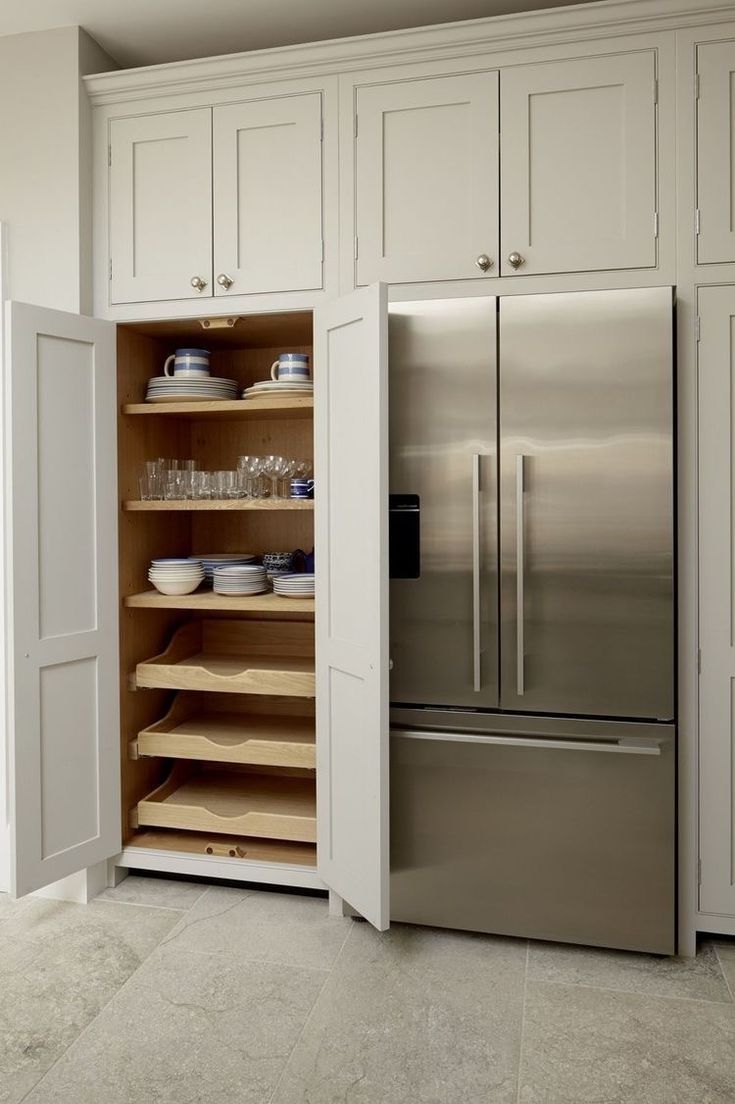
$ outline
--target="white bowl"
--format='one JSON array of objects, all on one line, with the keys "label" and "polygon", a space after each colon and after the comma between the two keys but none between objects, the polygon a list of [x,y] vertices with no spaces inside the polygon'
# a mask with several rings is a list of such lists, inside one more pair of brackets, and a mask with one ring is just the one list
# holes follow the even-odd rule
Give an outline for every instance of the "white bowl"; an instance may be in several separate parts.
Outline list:
[{"label": "white bowl", "polygon": [[155,587],[161,594],[172,596],[181,596],[189,594],[196,590],[200,583],[200,580],[173,582],[175,581],[158,581],[152,580]]}]

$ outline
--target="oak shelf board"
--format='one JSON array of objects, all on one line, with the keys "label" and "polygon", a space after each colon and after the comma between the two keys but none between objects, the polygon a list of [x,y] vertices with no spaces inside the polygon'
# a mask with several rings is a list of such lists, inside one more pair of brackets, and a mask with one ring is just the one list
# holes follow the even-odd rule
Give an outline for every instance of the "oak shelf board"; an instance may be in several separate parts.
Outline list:
[{"label": "oak shelf board", "polygon": [[313,511],[314,505],[313,500],[272,499],[252,499],[198,500],[176,499],[178,500],[125,500],[122,507],[126,511],[140,512],[243,511],[273,512],[282,511]]},{"label": "oak shelf board", "polygon": [[127,403],[122,406],[122,415],[162,416],[195,419],[225,419],[229,420],[248,419],[270,420],[288,418],[309,418],[313,416],[313,397],[300,395],[276,396],[253,399],[198,401],[167,403]]},{"label": "oak shelf board", "polygon": [[176,609],[198,611],[222,611],[261,614],[276,614],[281,615],[298,614],[314,616],[314,598],[297,598],[283,597],[272,592],[257,595],[243,596],[219,595],[210,590],[197,591],[189,595],[177,596],[164,595],[153,589],[123,598],[123,606],[130,608],[155,609]]},{"label": "oak shelf board", "polygon": [[157,851],[169,851],[187,854],[210,855],[235,858],[262,863],[277,863],[316,868],[316,844],[262,838],[229,836],[172,829],[143,829],[134,833],[125,843],[125,848],[139,848]]},{"label": "oak shelf board", "polygon": [[166,781],[138,803],[133,815],[134,827],[166,827],[227,835],[258,836],[309,843],[316,842],[316,789],[314,779],[210,770],[193,770],[189,764],[177,764]]},{"label": "oak shelf board", "polygon": [[164,718],[140,731],[134,745],[135,757],[160,757],[218,763],[235,763],[256,766],[316,769],[315,722],[314,717],[222,711],[192,707],[187,695],[179,695]]}]

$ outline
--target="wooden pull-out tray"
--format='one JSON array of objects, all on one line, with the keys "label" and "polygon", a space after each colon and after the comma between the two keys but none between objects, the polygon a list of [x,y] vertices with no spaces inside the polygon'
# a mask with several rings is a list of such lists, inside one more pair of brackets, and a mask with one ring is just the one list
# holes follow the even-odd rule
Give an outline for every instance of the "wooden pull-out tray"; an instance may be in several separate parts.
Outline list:
[{"label": "wooden pull-out tray", "polygon": [[170,829],[144,829],[134,834],[125,846],[135,848],[242,859],[260,863],[276,863],[314,868],[316,864],[316,846],[312,844],[278,840],[208,834]]},{"label": "wooden pull-out tray", "polygon": [[182,626],[175,634],[164,653],[136,665],[136,687],[279,695],[310,698],[315,696],[314,655],[314,629],[309,622],[281,621],[255,622],[231,620],[204,620]]},{"label": "wooden pull-out tray", "polygon": [[134,756],[156,756],[191,760],[295,768],[315,769],[315,717],[271,712],[256,712],[248,700],[249,709],[225,710],[202,704],[200,695],[183,693],[177,695],[168,713],[162,719],[142,730],[134,744]]},{"label": "wooden pull-out tray", "polygon": [[164,784],[138,803],[133,826],[173,828],[227,835],[262,837],[312,843],[316,841],[316,795],[314,779],[210,770],[192,771],[188,764],[178,764]]}]

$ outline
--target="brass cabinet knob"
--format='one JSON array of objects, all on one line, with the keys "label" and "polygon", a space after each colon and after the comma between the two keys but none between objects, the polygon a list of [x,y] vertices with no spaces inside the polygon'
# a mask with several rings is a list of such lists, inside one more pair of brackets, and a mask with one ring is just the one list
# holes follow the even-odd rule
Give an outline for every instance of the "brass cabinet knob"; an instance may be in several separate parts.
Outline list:
[{"label": "brass cabinet knob", "polygon": [[492,267],[493,263],[492,259],[487,254],[481,253],[476,259],[475,264],[481,271],[486,272]]},{"label": "brass cabinet knob", "polygon": [[217,278],[217,282],[225,291],[229,289],[232,285],[234,281],[226,273],[221,273]]},{"label": "brass cabinet knob", "polygon": [[193,277],[190,282],[192,287],[201,292],[207,285],[207,281],[198,275]]},{"label": "brass cabinet knob", "polygon": [[508,257],[508,262],[514,269],[518,269],[522,265],[524,264],[524,259],[520,253],[516,252],[511,252]]}]

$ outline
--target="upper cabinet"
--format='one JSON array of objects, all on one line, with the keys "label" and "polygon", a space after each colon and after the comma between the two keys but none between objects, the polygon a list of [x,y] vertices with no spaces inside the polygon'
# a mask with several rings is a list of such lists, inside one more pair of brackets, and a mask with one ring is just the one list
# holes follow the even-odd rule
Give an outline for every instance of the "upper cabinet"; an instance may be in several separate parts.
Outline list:
[{"label": "upper cabinet", "polygon": [[392,282],[469,278],[497,274],[498,257],[498,72],[485,72],[357,86],[356,92],[355,143],[355,246],[356,284],[365,285],[377,280]]},{"label": "upper cabinet", "polygon": [[303,291],[322,288],[323,240],[322,95],[315,91],[196,109],[112,119],[110,128],[109,173],[110,299],[111,305],[272,292]]},{"label": "upper cabinet", "polygon": [[656,77],[654,52],[646,51],[518,66],[501,72],[501,182],[502,274],[544,274],[648,267],[656,265]]},{"label": "upper cabinet", "polygon": [[210,108],[197,109],[113,119],[110,125],[109,168],[110,302],[114,304],[198,297],[206,287],[208,294],[212,284],[211,210],[212,203],[211,143],[212,113]]},{"label": "upper cabinet", "polygon": [[735,262],[735,161],[732,156],[735,139],[735,41],[702,44],[697,47],[697,67],[699,90],[697,109],[697,205],[699,212],[699,232],[697,244],[697,259],[699,263]]}]

